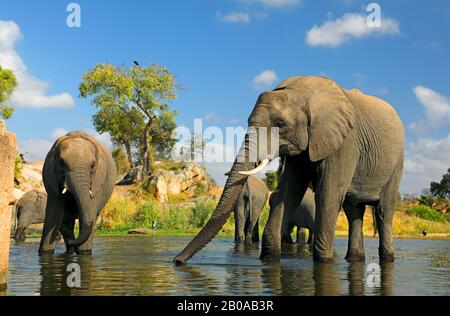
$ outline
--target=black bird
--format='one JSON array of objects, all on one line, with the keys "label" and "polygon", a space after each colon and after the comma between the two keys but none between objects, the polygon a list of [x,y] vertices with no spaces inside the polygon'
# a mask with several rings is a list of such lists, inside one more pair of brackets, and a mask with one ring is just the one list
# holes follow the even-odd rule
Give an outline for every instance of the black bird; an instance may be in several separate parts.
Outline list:
[{"label": "black bird", "polygon": [[137,61],[133,61],[133,63],[137,66],[139,66],[139,63]]},{"label": "black bird", "polygon": [[427,231],[425,230],[424,229],[422,233],[424,237],[425,236],[427,235]]}]

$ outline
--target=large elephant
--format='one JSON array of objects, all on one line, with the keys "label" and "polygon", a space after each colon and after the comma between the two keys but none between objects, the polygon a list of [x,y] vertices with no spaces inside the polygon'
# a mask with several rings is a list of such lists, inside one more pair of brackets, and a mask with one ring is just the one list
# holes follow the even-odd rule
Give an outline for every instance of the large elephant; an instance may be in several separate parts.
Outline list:
[{"label": "large elephant", "polygon": [[[311,189],[307,189],[303,198],[300,204],[297,209],[293,212],[285,212],[283,219],[282,228],[282,242],[289,243],[293,243],[291,235],[292,229],[297,226],[297,243],[304,242],[305,238],[299,237],[303,234],[300,233],[301,228],[308,229],[309,233],[308,239],[307,243],[310,244],[312,242],[314,234],[315,218],[315,205],[314,194]],[[273,205],[275,199],[275,194],[272,194],[270,204]]]},{"label": "large elephant", "polygon": [[235,242],[240,243],[259,242],[259,220],[260,214],[267,202],[269,197],[269,191],[264,181],[259,178],[253,176],[249,176],[239,196],[234,209],[235,225]]},{"label": "large elephant", "polygon": [[[58,229],[62,233],[68,253],[75,252],[79,254],[92,254],[93,233],[98,215],[109,199],[113,191],[117,175],[115,163],[110,152],[93,137],[81,131],[76,131],[61,137],[56,141],[46,157],[43,169],[43,181],[48,195],[43,232],[39,249],[39,254],[53,253]],[[74,233],[75,218],[79,218],[79,233],[76,239]]]},{"label": "large elephant", "polygon": [[45,210],[47,202],[47,194],[40,190],[31,190],[22,196],[18,201],[16,205],[16,222],[15,229],[14,238],[17,242],[21,242],[25,241],[26,237],[26,230],[29,225],[35,224],[39,224],[44,223],[45,214]]},{"label": "large elephant", "polygon": [[[389,104],[378,98],[366,95],[357,90],[345,90],[332,79],[313,76],[288,78],[272,91],[261,94],[248,120],[249,129],[234,163],[215,212],[200,233],[173,259],[177,263],[185,262],[208,243],[215,236],[227,219],[240,193],[246,177],[262,170],[268,162],[278,156],[285,157],[284,171],[279,181],[278,190],[263,236],[260,259],[279,261],[281,250],[281,227],[284,213],[296,210],[310,182],[315,193],[316,209],[315,234],[313,244],[313,258],[317,261],[330,261],[333,257],[333,242],[338,213],[342,205],[349,219],[349,231],[347,259],[364,259],[362,222],[365,205],[374,205],[379,233],[379,256],[381,260],[394,260],[392,221],[403,164],[404,131],[402,123],[396,112]],[[278,128],[280,138],[267,137],[274,129]],[[275,144],[278,151],[266,150]]]}]

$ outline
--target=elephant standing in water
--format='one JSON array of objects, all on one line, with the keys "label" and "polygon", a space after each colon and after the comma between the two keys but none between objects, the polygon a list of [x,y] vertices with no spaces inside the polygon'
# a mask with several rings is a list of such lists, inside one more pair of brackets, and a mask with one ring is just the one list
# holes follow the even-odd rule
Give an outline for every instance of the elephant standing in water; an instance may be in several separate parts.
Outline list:
[{"label": "elephant standing in water", "polygon": [[246,181],[239,196],[234,209],[235,225],[235,242],[239,243],[259,242],[259,220],[260,214],[267,202],[269,197],[269,191],[264,181],[256,177],[249,176]]},{"label": "elephant standing in water", "polygon": [[40,224],[44,222],[45,215],[45,211],[47,200],[47,195],[45,192],[38,190],[32,190],[23,195],[19,200],[16,205],[16,225],[15,229],[14,238],[16,242],[21,242],[25,241],[26,237],[26,229],[29,225],[36,224]]},{"label": "elephant standing in water", "polygon": [[[110,152],[93,137],[83,132],[77,132],[71,132],[57,140],[46,157],[43,169],[43,181],[48,195],[44,226],[39,250],[39,254],[54,253],[55,243],[58,230],[62,233],[68,253],[92,254],[92,245],[93,233],[98,215],[109,199],[113,191],[117,175],[115,163]],[[79,219],[80,230],[77,238],[75,238],[74,231],[75,219]]]},{"label": "elephant standing in water", "polygon": [[[300,232],[301,228],[308,229],[309,232],[307,244],[311,244],[314,235],[315,215],[315,206],[314,193],[309,188],[305,193],[305,194],[298,208],[293,212],[287,212],[284,214],[282,226],[282,242],[287,243],[293,243],[291,235],[292,229],[297,226],[297,244],[305,241]],[[272,194],[270,203],[272,207],[275,198],[275,194]]]},{"label": "elephant standing in water", "polygon": [[[348,252],[346,256],[347,260],[364,260],[363,231],[363,217],[366,204],[374,206],[376,220],[379,231],[379,260],[394,260],[392,221],[403,165],[404,130],[403,125],[395,110],[386,102],[378,98],[366,95],[357,90],[346,90],[329,78],[309,76],[288,78],[272,91],[261,94],[248,120],[249,128],[232,168],[216,210],[201,232],[174,259],[175,263],[184,263],[209,242],[216,235],[228,218],[248,176],[260,171],[277,156],[285,157],[284,167],[262,239],[261,259],[265,261],[278,261],[281,253],[281,232],[283,215],[297,209],[310,182],[315,193],[316,211],[313,247],[313,259],[317,261],[330,261],[333,257],[333,242],[339,209],[343,207],[349,222]],[[279,138],[273,137],[273,132],[278,130]]]}]

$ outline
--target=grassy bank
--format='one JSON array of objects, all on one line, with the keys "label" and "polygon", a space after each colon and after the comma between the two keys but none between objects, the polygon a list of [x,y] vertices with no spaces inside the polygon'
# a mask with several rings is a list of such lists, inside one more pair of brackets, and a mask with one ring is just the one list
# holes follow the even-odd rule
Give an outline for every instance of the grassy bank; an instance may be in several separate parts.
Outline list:
[{"label": "grassy bank", "polygon": [[[131,229],[144,228],[150,236],[161,236],[194,235],[203,227],[215,209],[220,192],[206,192],[195,198],[190,198],[183,196],[171,197],[167,203],[159,204],[149,195],[136,187],[124,187],[115,191],[112,197],[103,211],[96,230],[96,236],[123,236]],[[450,223],[446,216],[422,207],[410,206],[400,203],[395,212],[393,227],[395,237],[423,238],[422,233],[425,229],[428,233],[427,238],[450,239]],[[348,224],[343,211],[339,215],[336,230],[336,236],[347,236]],[[373,236],[373,220],[371,212],[368,210],[365,215],[364,224],[364,232],[366,236]],[[219,235],[226,236],[234,236],[234,219],[231,215]],[[261,234],[268,217],[269,209],[267,205],[261,214],[260,225]],[[156,221],[156,229],[151,228]]]}]

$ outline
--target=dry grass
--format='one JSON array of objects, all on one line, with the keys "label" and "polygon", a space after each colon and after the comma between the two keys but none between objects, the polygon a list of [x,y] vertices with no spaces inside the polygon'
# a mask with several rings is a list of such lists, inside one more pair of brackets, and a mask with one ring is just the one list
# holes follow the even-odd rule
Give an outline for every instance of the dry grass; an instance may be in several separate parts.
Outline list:
[{"label": "dry grass", "polygon": [[[413,216],[399,210],[397,210],[394,215],[393,226],[393,233],[395,237],[423,237],[422,233],[425,229],[427,232],[427,238],[450,238],[450,223],[448,222],[444,223],[432,221]],[[344,213],[340,212],[338,219],[336,230],[336,235],[341,236],[347,236],[348,232],[348,223]],[[369,209],[365,212],[364,221],[364,236],[373,236],[374,231],[373,226],[373,220],[371,211]]]}]

